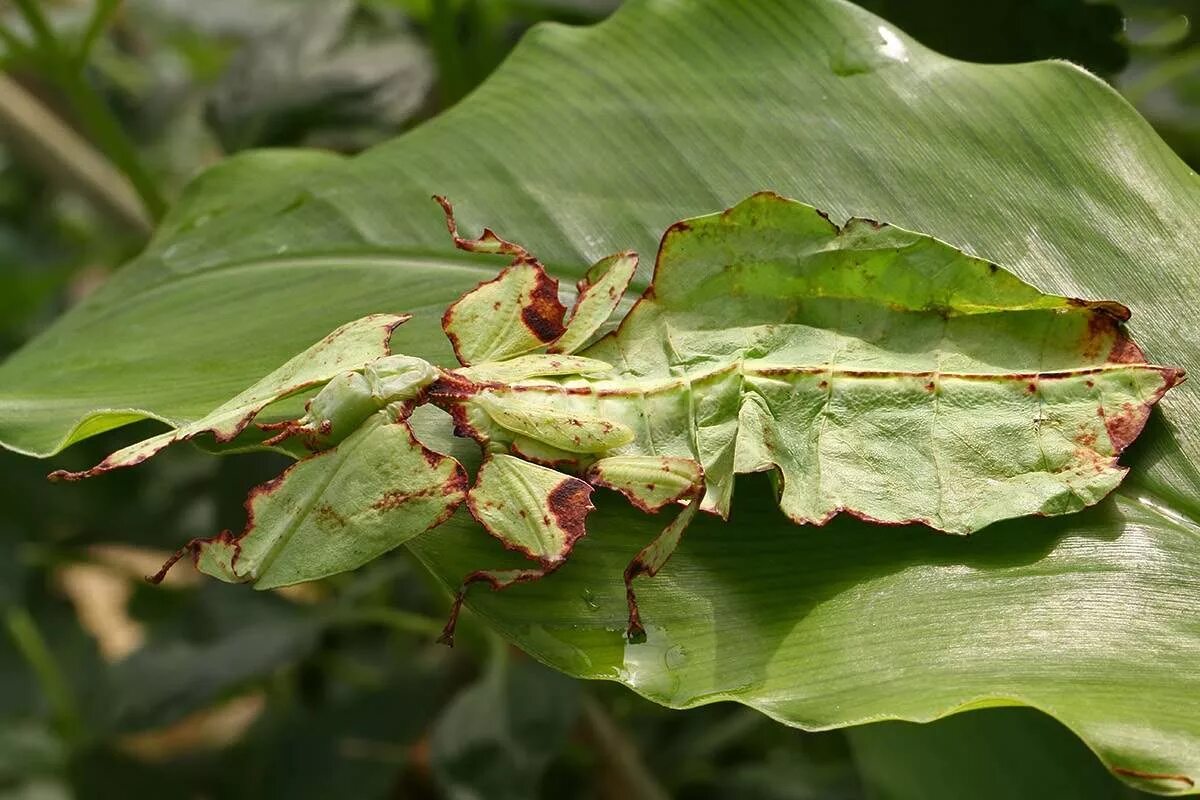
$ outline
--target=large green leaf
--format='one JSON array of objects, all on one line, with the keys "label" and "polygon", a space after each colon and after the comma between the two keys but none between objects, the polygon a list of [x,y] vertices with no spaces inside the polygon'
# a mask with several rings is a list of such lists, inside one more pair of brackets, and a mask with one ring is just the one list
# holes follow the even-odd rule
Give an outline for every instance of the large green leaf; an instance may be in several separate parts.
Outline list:
[{"label": "large green leaf", "polygon": [[[976,66],[934,55],[876,17],[836,0],[700,0],[690,3],[643,0],[592,29],[538,27],[488,83],[456,108],[396,141],[349,160],[309,153],[259,153],[229,160],[195,182],[144,255],[0,369],[0,439],[14,449],[45,456],[80,438],[148,414],[178,422],[191,420],[235,394],[341,323],[374,311],[415,314],[393,339],[393,351],[449,362],[450,351],[437,326],[442,311],[461,292],[496,274],[494,268],[452,250],[430,193],[452,197],[467,231],[486,224],[537,253],[558,277],[577,277],[597,258],[633,247],[648,258],[661,231],[676,219],[717,210],[767,188],[831,211],[836,221],[858,214],[928,233],[1006,266],[1047,293],[1119,300],[1133,308],[1132,334],[1154,362],[1196,367],[1191,299],[1200,296],[1200,183],[1130,108],[1103,84],[1066,63]],[[819,728],[890,717],[922,720],[981,704],[1029,704],[1063,720],[1126,779],[1161,791],[1188,792],[1200,778],[1200,502],[1200,395],[1187,383],[1167,396],[1139,445],[1124,457],[1134,472],[1111,499],[1074,517],[1001,523],[967,539],[842,520],[822,529],[789,525],[758,479],[740,485],[730,524],[701,519],[665,570],[638,591],[651,634],[646,645],[624,645],[621,568],[661,523],[603,497],[570,563],[548,580],[473,598],[471,605],[500,631],[543,660],[575,674],[615,679],[672,706],[735,698],[794,725]],[[470,569],[518,564],[460,513],[453,523],[409,545],[448,586]],[[424,420],[422,434],[433,447],[451,444]]]}]

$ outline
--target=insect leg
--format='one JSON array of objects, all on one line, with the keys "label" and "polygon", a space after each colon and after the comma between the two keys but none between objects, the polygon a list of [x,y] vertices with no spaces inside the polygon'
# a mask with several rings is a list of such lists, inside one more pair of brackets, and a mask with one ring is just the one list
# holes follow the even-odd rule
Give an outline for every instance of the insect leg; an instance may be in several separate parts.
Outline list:
[{"label": "insect leg", "polygon": [[536,580],[553,572],[565,561],[577,540],[585,534],[584,520],[593,507],[590,501],[591,486],[577,478],[503,454],[490,454],[480,468],[475,486],[468,492],[467,505],[472,516],[506,547],[538,562],[539,566],[521,569],[475,571],[466,576],[455,598],[449,619],[439,641],[452,645],[454,627],[468,587],[475,582],[488,582],[496,591],[518,583]]},{"label": "insect leg", "polygon": [[477,239],[470,239],[460,236],[452,205],[448,199],[438,194],[432,197],[441,207],[445,216],[447,228],[457,248],[466,251],[472,252],[513,255],[517,261],[535,261],[524,247],[503,239],[497,235],[489,228],[484,228],[481,236]]},{"label": "insect leg", "polygon": [[652,577],[666,564],[681,540],[684,532],[696,514],[704,498],[704,491],[703,488],[658,536],[642,549],[626,568],[624,577],[629,614],[627,630],[627,639],[632,643],[645,642],[646,636],[641,620],[635,593],[632,585],[635,578],[643,574]]},{"label": "insect leg", "polygon": [[518,583],[528,582],[540,579],[556,570],[562,562],[538,568],[501,570],[483,570],[472,572],[465,577],[453,601],[449,617],[437,642],[452,647],[454,642],[454,635],[457,622],[467,591],[472,584],[482,582],[489,583],[493,591],[498,591]]}]

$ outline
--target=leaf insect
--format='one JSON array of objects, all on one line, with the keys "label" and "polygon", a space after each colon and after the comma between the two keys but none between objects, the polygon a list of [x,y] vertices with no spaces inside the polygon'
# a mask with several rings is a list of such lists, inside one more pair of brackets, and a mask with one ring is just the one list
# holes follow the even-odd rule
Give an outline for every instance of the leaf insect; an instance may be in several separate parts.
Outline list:
[{"label": "leaf insect", "polygon": [[[469,586],[484,582],[496,590],[546,577],[562,565],[584,534],[595,488],[614,489],[646,513],[682,506],[660,533],[634,556],[624,571],[630,642],[646,638],[633,581],[661,571],[699,510],[728,519],[736,474],[770,472],[782,512],[795,523],[822,525],[841,512],[878,524],[919,523],[939,531],[966,534],[1006,517],[1074,513],[1103,499],[1127,473],[1117,457],[1139,434],[1158,400],[1184,377],[1182,370],[1151,364],[1123,330],[1130,311],[1117,303],[1046,295],[1005,270],[926,235],[860,218],[839,226],[811,206],[764,191],[719,214],[677,222],[663,236],[650,284],[616,328],[601,335],[637,273],[638,255],[625,251],[600,260],[580,280],[570,312],[559,298],[558,283],[528,250],[485,229],[475,240],[460,236],[450,202],[438,196],[454,246],[465,251],[508,255],[510,265],[451,304],[441,320],[460,365],[449,370],[390,350],[391,333],[409,316],[381,313],[347,323],[206,416],[116,452],[88,471],[51,475],[72,481],[141,462],[172,443],[205,434],[225,443],[241,435],[271,402],[320,386],[300,419],[259,424],[273,445],[294,438],[313,453],[249,494],[245,530],[187,543],[152,580],[186,554],[206,574],[266,589],[351,570],[447,520],[461,504],[498,541],[530,558],[528,568],[475,570],[463,578],[441,640],[449,644]],[[448,411],[456,434],[477,441],[485,456],[472,484],[460,463],[418,441],[408,418],[423,403]]]}]

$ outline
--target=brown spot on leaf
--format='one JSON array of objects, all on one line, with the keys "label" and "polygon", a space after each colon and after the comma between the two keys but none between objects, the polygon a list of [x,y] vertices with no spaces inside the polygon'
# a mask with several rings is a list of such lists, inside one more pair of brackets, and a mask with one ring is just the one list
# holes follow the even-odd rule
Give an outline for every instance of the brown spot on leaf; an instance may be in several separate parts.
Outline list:
[{"label": "brown spot on leaf", "polygon": [[393,510],[401,506],[413,497],[412,493],[406,492],[399,490],[392,490],[387,492],[372,504],[371,508],[381,511],[388,511]]},{"label": "brown spot on leaf", "polygon": [[547,497],[547,506],[557,525],[565,534],[564,554],[570,550],[574,542],[586,533],[585,521],[588,514],[594,507],[590,501],[592,489],[586,482],[573,477],[567,477],[553,488]]},{"label": "brown spot on leaf", "polygon": [[1029,381],[1026,386],[1026,391],[1031,394],[1037,393],[1037,383],[1033,381]]},{"label": "brown spot on leaf", "polygon": [[341,514],[328,503],[324,503],[314,508],[314,513],[318,522],[322,527],[329,528],[341,528],[346,526],[346,520]]},{"label": "brown spot on leaf", "polygon": [[1145,363],[1147,359],[1140,347],[1125,335],[1121,330],[1109,353],[1107,359],[1110,363]]},{"label": "brown spot on leaf", "polygon": [[1088,360],[1096,360],[1105,346],[1115,337],[1119,337],[1116,320],[1108,314],[1092,310],[1088,315],[1086,329],[1081,346],[1081,355]]},{"label": "brown spot on leaf", "polygon": [[1186,376],[1183,370],[1175,368],[1160,368],[1162,382],[1147,401],[1140,404],[1124,403],[1119,412],[1109,416],[1102,407],[1098,411],[1099,415],[1104,418],[1114,452],[1118,454],[1136,438],[1144,427],[1150,416],[1152,408],[1167,391],[1184,380]]},{"label": "brown spot on leaf", "polygon": [[1120,453],[1131,443],[1136,439],[1145,425],[1150,415],[1150,407],[1126,402],[1122,406],[1120,411],[1115,414],[1105,416],[1105,425],[1115,453]]},{"label": "brown spot on leaf", "polygon": [[537,279],[529,298],[529,302],[521,310],[522,321],[539,341],[550,342],[560,337],[565,331],[563,321],[567,308],[559,301],[557,281],[549,276],[539,264],[534,264],[537,274]]}]

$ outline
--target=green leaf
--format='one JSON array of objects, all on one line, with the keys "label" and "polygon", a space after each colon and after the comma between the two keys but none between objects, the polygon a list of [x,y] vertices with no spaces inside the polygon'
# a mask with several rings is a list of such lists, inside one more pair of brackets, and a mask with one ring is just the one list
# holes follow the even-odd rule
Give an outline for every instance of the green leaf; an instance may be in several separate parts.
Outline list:
[{"label": "green leaf", "polygon": [[[0,368],[0,441],[24,452],[47,455],[82,437],[151,414],[179,423],[196,419],[340,324],[375,311],[404,311],[415,317],[392,337],[394,351],[451,364],[438,320],[449,303],[497,271],[450,248],[430,193],[455,197],[465,227],[493,225],[537,253],[554,276],[578,278],[597,259],[631,248],[649,255],[664,227],[768,188],[829,211],[836,222],[861,215],[929,234],[1004,266],[1043,291],[1063,296],[1118,299],[1132,308],[1131,333],[1153,361],[1196,367],[1193,297],[1200,296],[1200,261],[1194,223],[1200,216],[1200,183],[1131,108],[1102,83],[1064,62],[982,67],[939,57],[878,18],[836,0],[665,3],[634,0],[596,28],[538,27],[486,85],[442,117],[355,159],[264,152],[228,160],[195,182],[144,255]],[[926,720],[981,703],[1031,704],[1060,719],[1127,780],[1160,791],[1188,792],[1200,777],[1200,582],[1200,471],[1200,393],[1186,384],[1166,397],[1140,442],[1122,460],[1134,473],[1108,500],[1075,516],[1001,523],[966,539],[839,519],[824,529],[795,527],[778,512],[766,480],[744,479],[730,524],[700,517],[661,575],[638,584],[649,642],[625,646],[623,567],[662,527],[615,497],[603,497],[569,563],[546,580],[472,597],[472,609],[535,656],[575,675],[619,680],[660,702],[680,706],[733,698],[789,723],[817,729],[889,717]],[[450,525],[408,544],[448,587],[479,567],[525,566],[459,513]],[[444,453],[453,441],[423,436]],[[458,441],[455,456],[477,450]]]},{"label": "green leaf", "polygon": [[1146,796],[1124,787],[1101,768],[1086,748],[1061,725],[1034,710],[1005,708],[974,711],[921,726],[897,721],[860,726],[848,733],[860,774],[868,789],[868,797],[890,800],[957,800],[968,796],[977,800],[1005,800],[1016,797],[1052,797],[1058,800],[1114,800]]}]

